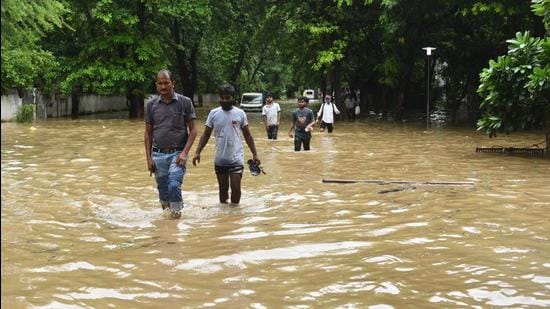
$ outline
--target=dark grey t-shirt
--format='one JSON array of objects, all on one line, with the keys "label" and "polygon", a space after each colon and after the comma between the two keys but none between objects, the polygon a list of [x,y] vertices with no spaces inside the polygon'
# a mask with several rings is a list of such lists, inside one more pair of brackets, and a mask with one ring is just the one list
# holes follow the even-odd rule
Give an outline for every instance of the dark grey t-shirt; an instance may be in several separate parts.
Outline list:
[{"label": "dark grey t-shirt", "polygon": [[153,128],[153,146],[163,149],[167,148],[184,147],[187,140],[188,134],[187,125],[189,121],[196,118],[194,107],[189,98],[174,92],[172,99],[168,104],[162,101],[161,97],[159,96],[148,103],[146,109],[145,122],[151,124]]},{"label": "dark grey t-shirt", "polygon": [[304,134],[309,133],[305,131],[306,126],[313,122],[314,116],[312,110],[306,107],[302,110],[298,108],[293,112],[293,119],[295,122],[295,134]]}]

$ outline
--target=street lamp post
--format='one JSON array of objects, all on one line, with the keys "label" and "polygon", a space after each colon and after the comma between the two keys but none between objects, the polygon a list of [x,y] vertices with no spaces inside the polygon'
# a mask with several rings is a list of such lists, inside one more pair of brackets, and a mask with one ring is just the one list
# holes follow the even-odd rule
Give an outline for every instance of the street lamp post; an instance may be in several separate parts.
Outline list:
[{"label": "street lamp post", "polygon": [[432,50],[434,50],[437,48],[433,47],[423,47],[425,48],[421,48],[426,51],[427,59],[427,86],[426,84],[427,91],[427,97],[426,118],[426,130],[428,130],[429,126],[430,114],[429,110],[430,102],[430,70],[431,64],[430,60],[432,52]]}]

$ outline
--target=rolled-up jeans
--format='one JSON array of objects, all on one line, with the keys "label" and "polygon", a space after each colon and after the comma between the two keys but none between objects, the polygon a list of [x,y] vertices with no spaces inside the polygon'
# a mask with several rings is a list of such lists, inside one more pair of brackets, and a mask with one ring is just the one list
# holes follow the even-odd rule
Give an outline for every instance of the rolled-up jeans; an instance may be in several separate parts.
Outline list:
[{"label": "rolled-up jeans", "polygon": [[169,205],[171,211],[180,211],[183,207],[183,203],[181,187],[186,170],[186,166],[180,166],[176,164],[176,160],[181,151],[170,153],[153,152],[153,160],[155,164],[155,175],[160,202],[163,207],[168,207]]}]

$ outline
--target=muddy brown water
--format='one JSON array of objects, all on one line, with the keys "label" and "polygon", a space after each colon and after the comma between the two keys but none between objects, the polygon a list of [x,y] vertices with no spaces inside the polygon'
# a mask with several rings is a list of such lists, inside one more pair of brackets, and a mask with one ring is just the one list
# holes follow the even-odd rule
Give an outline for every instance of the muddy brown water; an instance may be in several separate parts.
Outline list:
[{"label": "muddy brown water", "polygon": [[[181,220],[169,220],[158,205],[154,180],[147,171],[144,158],[143,122],[118,119],[52,120],[30,124],[1,123],[2,308],[341,308],[550,307],[550,160],[474,152],[476,147],[497,145],[521,148],[542,141],[542,134],[521,133],[489,139],[472,129],[436,128],[426,131],[422,125],[372,122],[337,123],[333,134],[314,132],[311,152],[293,152],[293,141],[287,136],[288,122],[284,121],[277,141],[267,141],[257,114],[250,116],[251,127],[266,174],[254,177],[246,170],[243,180],[243,197],[239,207],[219,205],[213,165],[213,139],[204,150],[199,167],[188,166],[183,188],[186,206]],[[472,181],[474,186],[439,186],[359,183],[353,184],[322,183],[322,179],[372,179],[426,181]]]}]

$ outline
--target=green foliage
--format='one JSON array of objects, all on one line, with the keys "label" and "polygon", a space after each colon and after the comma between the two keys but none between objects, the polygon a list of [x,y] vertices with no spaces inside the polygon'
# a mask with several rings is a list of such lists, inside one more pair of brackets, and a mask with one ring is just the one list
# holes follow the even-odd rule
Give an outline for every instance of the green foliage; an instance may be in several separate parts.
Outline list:
[{"label": "green foliage", "polygon": [[533,13],[537,16],[543,17],[543,20],[547,34],[550,33],[550,1],[546,0],[532,0],[532,5],[531,5]]},{"label": "green foliage", "polygon": [[38,40],[54,29],[65,26],[62,16],[68,12],[62,1],[52,0],[35,1],[31,0],[2,0],[1,5],[1,57],[2,63],[1,67],[2,93],[6,92],[8,88],[29,88],[37,85],[36,81],[40,78],[44,84],[49,81],[42,78],[57,67],[57,63],[51,52],[43,49]]},{"label": "green foliage", "polygon": [[34,110],[35,108],[33,104],[23,104],[17,109],[16,118],[16,122],[29,122],[33,121],[34,115]]},{"label": "green foliage", "polygon": [[[425,58],[421,48],[425,46],[438,47],[433,59],[437,76],[445,80],[445,98],[454,102],[446,106],[457,108],[466,101],[476,109],[479,73],[490,59],[495,59],[506,50],[505,39],[513,36],[517,28],[533,30],[538,20],[528,13],[532,10],[539,16],[548,16],[548,0],[534,0],[531,6],[524,1],[496,0],[483,1],[441,0],[352,0],[318,1],[314,0],[264,1],[242,0],[235,1],[111,0],[4,0],[2,4],[2,87],[35,87],[52,92],[60,90],[66,94],[76,91],[101,94],[139,94],[155,92],[154,75],[161,68],[171,69],[176,79],[176,90],[189,95],[214,91],[221,82],[233,82],[239,91],[268,90],[280,97],[297,95],[305,88],[331,88],[354,87],[368,92],[372,102],[391,109],[397,98],[402,98],[407,110],[424,106],[425,80]],[[517,74],[526,73],[524,97],[543,92],[547,84],[548,68],[542,65],[517,67]],[[540,55],[541,63],[547,63],[546,56]]]},{"label": "green foliage", "polygon": [[548,97],[550,93],[550,64],[544,55],[548,53],[548,40],[531,37],[528,31],[523,33],[518,32],[515,38],[507,41],[509,46],[507,55],[499,56],[496,61],[490,60],[488,68],[483,69],[480,75],[480,83],[478,91],[483,100],[480,106],[485,112],[478,122],[478,130],[483,131],[491,137],[495,137],[498,131],[508,133],[518,130],[535,128],[543,126],[544,110],[550,108]]},{"label": "green foliage", "polygon": [[43,76],[57,66],[54,56],[49,52],[42,50],[30,50],[25,47],[21,48],[17,47],[13,48],[6,48],[2,47],[1,60],[2,58],[2,90],[3,94],[8,88],[28,88],[34,85],[36,80],[39,76]]},{"label": "green foliage", "polygon": [[31,40],[40,36],[44,36],[47,32],[52,30],[57,27],[59,28],[65,25],[62,16],[68,11],[62,1],[54,0],[43,0],[39,1],[27,0],[2,0],[1,5],[2,45],[4,45],[4,39],[8,43],[15,39],[17,40],[30,37]]},{"label": "green foliage", "polygon": [[163,41],[167,36],[167,27],[163,33],[160,25],[161,17],[157,12],[158,1],[145,1],[133,2],[106,0],[82,3],[78,0],[71,0],[73,13],[70,17],[71,22],[76,31],[67,31],[58,34],[61,44],[58,53],[70,56],[72,50],[78,50],[78,54],[72,55],[64,63],[63,71],[66,75],[61,77],[60,86],[62,92],[67,94],[77,88],[84,93],[113,94],[144,93],[147,84],[151,85],[154,81],[154,75],[160,68],[165,68],[170,61],[163,50]]}]

